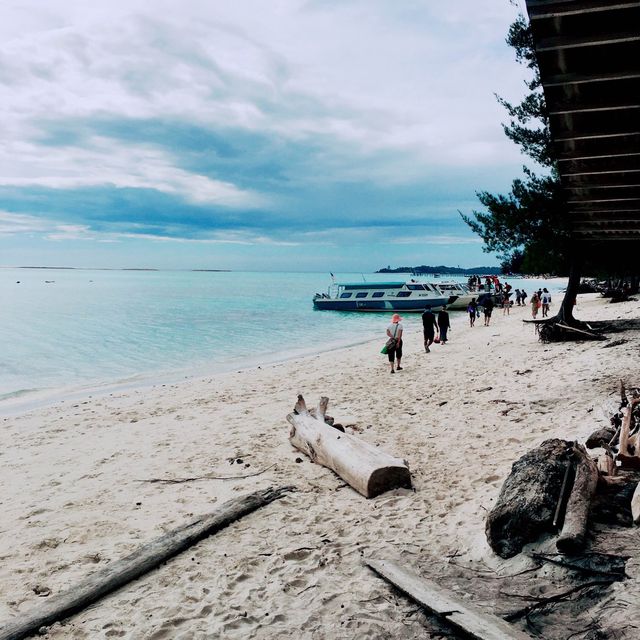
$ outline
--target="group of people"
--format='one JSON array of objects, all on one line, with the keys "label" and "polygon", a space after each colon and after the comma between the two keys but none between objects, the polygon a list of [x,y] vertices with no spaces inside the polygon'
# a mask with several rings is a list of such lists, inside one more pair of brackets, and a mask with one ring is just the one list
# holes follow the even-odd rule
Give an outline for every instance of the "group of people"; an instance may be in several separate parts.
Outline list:
[{"label": "group of people", "polygon": [[476,318],[480,318],[480,312],[479,307],[482,306],[484,318],[484,326],[489,326],[494,306],[493,298],[489,295],[486,295],[482,301],[481,305],[476,298],[473,298],[467,307],[467,312],[469,315],[470,328],[475,325]]},{"label": "group of people", "polygon": [[[436,316],[427,304],[422,316],[425,352],[430,353],[430,347],[434,342],[443,345],[447,344],[448,336],[451,327],[449,315],[446,306],[443,306]],[[404,329],[400,315],[396,313],[392,316],[392,320],[387,328],[386,333],[389,339],[392,339],[392,346],[388,348],[387,353],[390,366],[390,371],[392,374],[403,369],[401,365],[403,340],[402,339]]]},{"label": "group of people", "polygon": [[[428,304],[422,314],[425,353],[429,353],[431,345],[435,342],[445,346],[448,339],[448,334],[451,329],[449,314],[445,305],[436,316]],[[392,320],[386,330],[387,337],[393,340],[393,346],[389,347],[387,351],[391,374],[403,370],[401,363],[402,358],[403,332],[402,318],[397,313],[392,316]],[[484,326],[489,326],[495,303],[491,294],[483,294],[479,299],[473,298],[467,307],[469,318],[470,327],[474,327],[476,319],[480,317],[480,306],[483,310],[484,320]],[[541,308],[543,318],[548,316],[551,300],[551,295],[545,287],[533,293],[530,300],[532,316],[535,320]],[[499,296],[499,302],[503,307],[503,314],[509,314],[510,307],[513,303],[510,299],[512,287],[506,282]],[[515,289],[515,303],[519,306],[525,306],[528,295],[524,289]]]},{"label": "group of people", "polygon": [[542,312],[542,317],[548,317],[551,300],[551,295],[545,287],[533,293],[530,300],[531,308],[532,318],[536,318],[540,309]]},{"label": "group of people", "polygon": [[[433,343],[447,344],[448,334],[451,329],[451,324],[446,305],[436,315],[427,304],[422,315],[422,327],[424,335],[424,350],[428,354]],[[401,316],[395,312],[387,329],[387,338],[393,338],[393,346],[387,350],[392,373],[402,370],[402,336],[404,329]],[[495,305],[492,295],[482,294],[480,302],[474,297],[466,308],[469,315],[469,326],[473,327],[480,316],[480,307],[482,307],[484,318],[484,326],[488,328]],[[551,304],[551,295],[546,288],[533,292],[530,300],[532,317],[536,318],[540,309],[542,309],[542,317],[546,318],[549,314],[549,308]],[[502,291],[498,295],[498,304],[502,304],[503,310],[503,315],[508,314],[510,308],[513,303],[510,299],[512,286],[506,283],[501,287]],[[528,294],[524,289],[515,289],[515,302],[519,307],[525,305]]]}]

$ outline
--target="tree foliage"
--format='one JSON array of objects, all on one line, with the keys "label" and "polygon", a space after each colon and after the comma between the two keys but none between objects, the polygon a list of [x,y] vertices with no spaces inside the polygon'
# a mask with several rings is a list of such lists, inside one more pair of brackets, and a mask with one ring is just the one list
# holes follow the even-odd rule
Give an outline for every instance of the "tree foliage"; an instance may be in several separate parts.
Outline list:
[{"label": "tree foliage", "polygon": [[515,50],[516,60],[531,70],[533,78],[525,82],[528,92],[518,105],[496,96],[500,104],[505,107],[511,121],[502,125],[506,136],[521,148],[521,152],[546,169],[542,175],[537,175],[529,168],[523,166],[524,176],[513,181],[510,192],[505,195],[481,191],[476,194],[485,210],[473,211],[471,215],[461,214],[465,222],[483,239],[485,252],[497,252],[504,263],[511,263],[518,253],[522,254],[522,269],[532,272],[566,272],[568,268],[568,242],[570,238],[565,202],[554,157],[549,126],[549,119],[543,92],[530,28],[524,16],[520,15],[510,27],[506,41]]}]

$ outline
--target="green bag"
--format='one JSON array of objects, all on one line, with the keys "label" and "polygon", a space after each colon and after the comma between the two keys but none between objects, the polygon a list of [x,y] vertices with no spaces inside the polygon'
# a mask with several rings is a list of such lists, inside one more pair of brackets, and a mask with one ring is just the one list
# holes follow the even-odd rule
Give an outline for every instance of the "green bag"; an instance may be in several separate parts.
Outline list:
[{"label": "green bag", "polygon": [[388,352],[388,348],[386,343],[381,350],[380,353],[383,354],[387,354]]}]

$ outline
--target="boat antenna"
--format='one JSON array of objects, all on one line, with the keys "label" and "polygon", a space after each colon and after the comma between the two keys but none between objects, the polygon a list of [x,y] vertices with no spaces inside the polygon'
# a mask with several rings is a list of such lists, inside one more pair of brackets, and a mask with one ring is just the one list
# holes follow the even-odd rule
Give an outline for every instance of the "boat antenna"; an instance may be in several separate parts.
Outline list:
[{"label": "boat antenna", "polygon": [[361,273],[361,276],[363,280],[363,282],[367,282],[366,281],[364,274]]}]

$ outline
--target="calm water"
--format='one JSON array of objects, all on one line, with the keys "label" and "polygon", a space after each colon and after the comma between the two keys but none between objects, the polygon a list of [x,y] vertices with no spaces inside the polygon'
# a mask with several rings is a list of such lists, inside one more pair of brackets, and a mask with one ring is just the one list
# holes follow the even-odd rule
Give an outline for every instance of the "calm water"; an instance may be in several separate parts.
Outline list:
[{"label": "calm water", "polygon": [[[0,294],[4,303],[0,308],[0,401],[38,390],[96,386],[116,382],[131,382],[206,374],[349,345],[383,334],[389,315],[314,311],[311,300],[314,292],[326,291],[330,279],[327,273],[242,273],[0,269]],[[336,274],[337,280],[403,280],[403,276]],[[521,282],[529,293],[544,281],[528,280]],[[419,315],[405,319],[409,326],[420,323]]]}]

